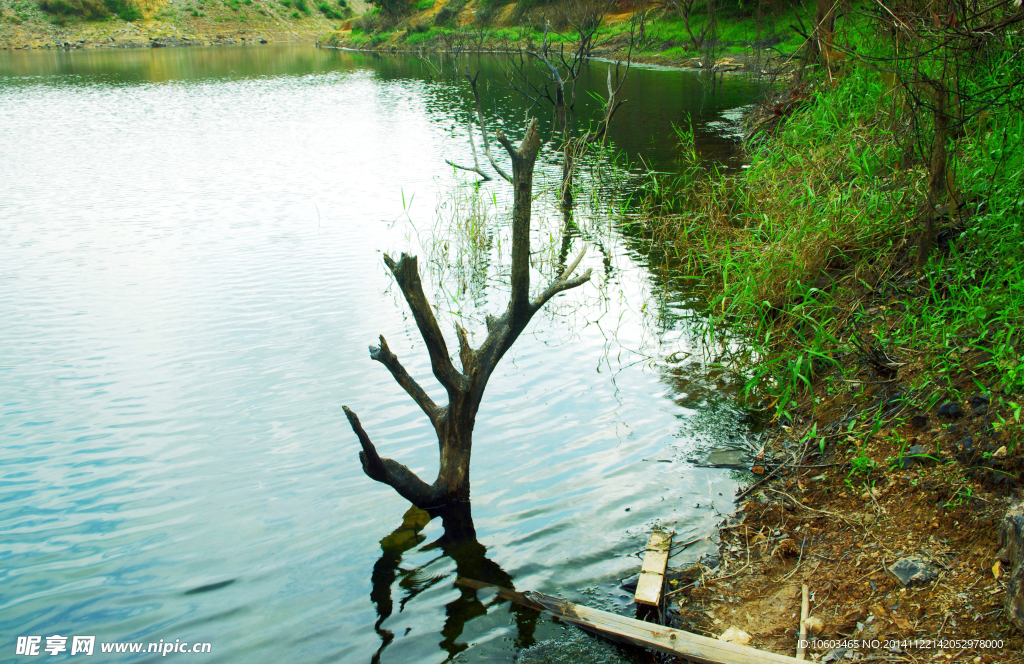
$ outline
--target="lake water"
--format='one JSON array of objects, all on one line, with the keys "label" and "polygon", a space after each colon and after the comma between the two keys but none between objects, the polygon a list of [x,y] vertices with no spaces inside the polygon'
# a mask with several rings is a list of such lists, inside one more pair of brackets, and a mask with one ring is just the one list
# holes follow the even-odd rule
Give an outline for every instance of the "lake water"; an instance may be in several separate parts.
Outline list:
[{"label": "lake water", "polygon": [[[426,418],[366,350],[382,333],[414,376],[439,400],[423,344],[382,262],[382,252],[416,252],[445,332],[459,319],[479,345],[485,315],[503,310],[507,295],[509,195],[502,180],[475,186],[443,161],[472,162],[464,128],[471,108],[466,82],[451,74],[454,63],[287,46],[121,51],[0,52],[0,662],[27,661],[14,653],[17,637],[93,635],[102,642],[210,642],[204,662],[464,662],[632,661],[632,652],[453,585],[457,570],[625,613],[632,611],[618,581],[640,569],[635,553],[653,525],[675,528],[678,542],[710,534],[730,503],[736,480],[726,471],[696,467],[691,461],[715,445],[739,440],[747,426],[724,377],[709,373],[692,326],[701,298],[651,266],[636,241],[619,231],[619,204],[645,177],[641,171],[591,160],[581,167],[579,204],[570,220],[555,206],[556,155],[546,146],[536,187],[533,285],[550,278],[561,257],[587,243],[592,283],[557,297],[531,324],[492,377],[475,426],[472,495],[477,541],[440,545],[440,520],[425,522],[392,490],[365,477],[341,405],[355,409],[380,450],[432,480],[437,466],[436,440]],[[675,148],[670,125],[692,122],[703,153],[729,164],[736,158],[728,121],[754,94],[754,85],[737,79],[710,93],[693,73],[634,68],[609,143],[637,162],[670,170]],[[481,76],[490,115],[513,136],[521,135],[524,113],[493,60],[470,60]],[[594,63],[582,83],[601,92],[607,64]],[[680,566],[715,548],[706,540],[672,558]],[[154,655],[96,654],[112,661],[155,660]]]}]

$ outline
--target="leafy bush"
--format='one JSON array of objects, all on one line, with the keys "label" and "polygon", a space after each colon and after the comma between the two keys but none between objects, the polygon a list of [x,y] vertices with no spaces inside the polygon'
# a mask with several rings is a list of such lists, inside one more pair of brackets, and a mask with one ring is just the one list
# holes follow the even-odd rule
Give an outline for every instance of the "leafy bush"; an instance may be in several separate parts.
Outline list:
[{"label": "leafy bush", "polygon": [[467,0],[451,0],[434,16],[434,25],[438,26],[442,26],[447,24],[456,17],[459,12],[464,8]]},{"label": "leafy bush", "polygon": [[71,17],[78,17],[88,20],[104,20],[115,14],[124,21],[133,21],[142,18],[142,11],[130,0],[38,0],[40,9],[60,19]]},{"label": "leafy bush", "polygon": [[480,0],[475,17],[475,22],[479,25],[486,24],[502,10],[506,4],[503,0]]},{"label": "leafy bush", "polygon": [[38,4],[43,11],[58,17],[79,17],[89,20],[96,20],[110,17],[111,13],[103,3],[96,0],[40,0]]},{"label": "leafy bush", "polygon": [[369,0],[369,2],[377,7],[384,13],[394,17],[403,15],[408,12],[409,6],[407,0]]},{"label": "leafy bush", "polygon": [[352,12],[346,6],[342,9],[336,9],[326,2],[322,1],[317,4],[317,9],[326,17],[330,19],[337,19],[339,20],[347,18]]},{"label": "leafy bush", "polygon": [[420,21],[416,22],[409,22],[407,29],[409,34],[420,34],[428,32],[432,27],[429,21]]},{"label": "leafy bush", "polygon": [[104,4],[109,10],[120,18],[125,21],[134,21],[143,18],[141,10],[130,0],[104,0]]}]

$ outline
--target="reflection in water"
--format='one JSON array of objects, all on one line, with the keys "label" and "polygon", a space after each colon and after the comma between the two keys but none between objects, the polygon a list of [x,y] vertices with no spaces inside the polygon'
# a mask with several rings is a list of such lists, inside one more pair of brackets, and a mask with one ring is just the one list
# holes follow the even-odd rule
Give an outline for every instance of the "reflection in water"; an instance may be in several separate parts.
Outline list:
[{"label": "reflection in water", "polygon": [[[392,590],[396,580],[403,591],[399,612],[413,598],[437,584],[455,580],[450,576],[436,576],[423,580],[419,578],[420,568],[404,569],[400,566],[403,554],[421,544],[427,538],[420,533],[435,516],[412,505],[397,529],[380,541],[382,555],[373,568],[370,598],[376,609],[378,618],[374,627],[382,642],[372,660],[373,664],[380,662],[381,655],[396,636],[382,625],[393,613]],[[444,534],[421,551],[439,551],[441,556],[450,558],[455,564],[455,577],[464,577],[514,590],[513,578],[496,563],[486,556],[487,548],[478,541],[473,524],[470,503],[463,503],[461,509],[449,507],[442,515]],[[439,645],[451,658],[468,648],[468,644],[457,642],[469,620],[486,614],[489,607],[504,601],[497,598],[486,604],[480,600],[475,589],[458,586],[459,596],[445,605],[445,620],[440,632],[443,638]],[[513,643],[517,650],[533,645],[538,615],[535,611],[513,604],[510,608],[518,631]]]},{"label": "reflection in water", "polygon": [[[551,303],[515,345],[490,382],[475,431],[473,519],[477,536],[452,537],[440,520],[415,517],[388,540],[407,502],[363,476],[352,442],[339,443],[340,402],[366,415],[389,452],[422,473],[437,468],[437,436],[393,379],[366,356],[366,345],[385,332],[415,379],[429,381],[429,359],[381,264],[379,251],[425,253],[405,236],[437,227],[438,236],[476,246],[475,260],[432,278],[444,327],[464,316],[473,335],[485,334],[484,317],[505,303],[500,286],[509,236],[504,182],[477,188],[490,218],[463,232],[463,213],[434,214],[451,189],[467,186],[443,162],[471,160],[464,129],[472,104],[465,85],[430,79],[416,59],[286,47],[0,53],[0,337],[5,340],[0,386],[0,632],[7,634],[92,634],[109,641],[187,638],[215,643],[212,662],[274,661],[437,664],[452,657],[469,662],[536,661],[598,640],[568,641],[559,623],[482,600],[448,582],[458,573],[629,613],[617,582],[640,564],[630,557],[656,523],[693,538],[709,532],[735,484],[727,473],[686,462],[744,425],[722,390],[701,392],[697,365],[674,379],[661,357],[703,354],[688,320],[700,307],[688,280],[677,278],[617,226],[618,208],[645,175],[616,166],[580,164],[581,191],[594,191],[567,217],[556,207],[557,156],[546,148],[537,173],[535,282],[565,262],[567,234],[592,246],[583,262],[598,277],[580,296]],[[707,128],[746,97],[742,80],[705,99],[691,74],[637,69],[610,137],[612,147],[671,164],[672,143],[649,144],[692,113],[699,142],[728,146]],[[518,128],[523,114],[492,85],[487,105]],[[481,58],[482,80],[500,78],[500,68]],[[605,65],[595,64],[591,81],[603,91]],[[624,661],[615,651],[598,657],[589,651],[584,661]],[[678,389],[700,398],[676,400]]]}]

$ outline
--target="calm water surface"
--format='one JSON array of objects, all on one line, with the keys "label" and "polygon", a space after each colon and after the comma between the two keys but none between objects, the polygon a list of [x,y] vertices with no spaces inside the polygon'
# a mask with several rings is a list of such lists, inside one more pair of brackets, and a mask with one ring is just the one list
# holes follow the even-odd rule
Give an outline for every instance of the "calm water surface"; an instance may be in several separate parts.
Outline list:
[{"label": "calm water surface", "polygon": [[[509,196],[503,181],[474,188],[443,161],[472,162],[464,130],[470,103],[450,64],[291,47],[0,53],[0,632],[0,662],[15,661],[16,636],[95,635],[98,641],[207,641],[213,648],[203,661],[391,662],[631,661],[632,653],[452,585],[456,569],[629,614],[619,581],[640,567],[634,553],[654,525],[674,527],[682,540],[707,535],[729,505],[735,481],[724,471],[696,467],[688,460],[743,433],[745,420],[727,400],[725,379],[709,379],[690,329],[700,301],[692,292],[667,288],[631,239],[616,231],[616,205],[644,176],[622,168],[587,163],[581,172],[580,206],[569,220],[553,205],[556,160],[546,148],[536,193],[533,284],[549,279],[566,253],[588,244],[592,283],[558,297],[535,319],[492,377],[476,425],[473,478],[476,542],[442,546],[440,521],[426,522],[390,489],[363,476],[341,405],[355,409],[380,450],[432,480],[437,466],[436,440],[424,416],[365,350],[380,334],[438,400],[424,347],[381,261],[382,252],[416,252],[445,331],[458,319],[480,344],[485,314],[502,311],[507,295]],[[638,69],[631,72],[624,106],[611,135],[611,147],[666,169],[672,164],[671,124],[692,121],[704,152],[729,162],[733,143],[725,134],[730,112],[752,96],[752,85],[734,81],[710,95],[690,73]],[[487,100],[513,136],[522,128],[522,107],[500,88],[500,68],[484,59]],[[714,548],[706,541],[673,558],[681,565]],[[606,64],[589,70],[586,85],[603,88]],[[147,658],[96,654],[113,662]]]}]

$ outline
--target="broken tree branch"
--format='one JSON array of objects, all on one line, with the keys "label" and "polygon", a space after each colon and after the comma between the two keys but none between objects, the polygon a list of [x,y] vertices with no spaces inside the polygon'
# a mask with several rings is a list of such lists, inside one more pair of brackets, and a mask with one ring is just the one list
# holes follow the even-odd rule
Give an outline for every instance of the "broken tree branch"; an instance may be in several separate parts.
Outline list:
[{"label": "broken tree branch", "polygon": [[398,264],[388,255],[384,255],[384,261],[394,276],[409,305],[428,350],[434,375],[441,384],[448,392],[450,400],[458,393],[467,387],[466,377],[456,370],[450,359],[445,341],[432,310],[423,292],[416,257],[403,253]]},{"label": "broken tree branch", "polygon": [[585,273],[574,279],[568,279],[578,266],[582,259],[586,251],[586,245],[572,262],[557,279],[556,279],[535,299],[531,305],[534,311],[538,310],[549,300],[555,295],[559,293],[579,286],[589,281],[592,271],[588,269]]},{"label": "broken tree branch", "polygon": [[347,418],[362,447],[359,457],[364,471],[371,479],[390,485],[402,496],[417,506],[427,506],[440,503],[441,499],[436,488],[423,482],[418,476],[405,466],[391,459],[380,457],[361,424],[356,414],[347,407],[342,406]]},{"label": "broken tree branch", "polygon": [[369,346],[370,358],[385,365],[397,382],[421,408],[428,417],[433,425],[437,425],[440,409],[417,382],[412,378],[398,359],[390,350],[382,334],[379,338],[379,347]]}]

